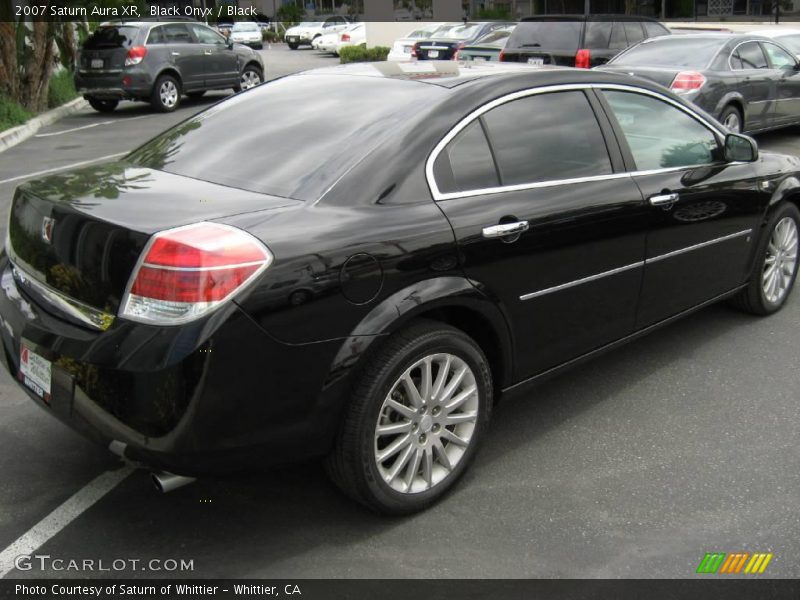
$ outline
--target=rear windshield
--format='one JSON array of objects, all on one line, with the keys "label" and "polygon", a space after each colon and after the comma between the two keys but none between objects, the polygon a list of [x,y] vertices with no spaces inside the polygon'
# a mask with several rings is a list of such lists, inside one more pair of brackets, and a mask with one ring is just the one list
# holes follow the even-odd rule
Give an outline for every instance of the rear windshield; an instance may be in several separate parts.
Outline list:
[{"label": "rear windshield", "polygon": [[[319,199],[342,175],[370,152],[393,139],[419,115],[419,106],[446,92],[435,86],[388,79],[315,74],[301,74],[276,80],[222,102],[172,128],[135,151],[126,159],[137,165],[241,189],[307,201]],[[315,98],[317,102],[309,103],[308,98]]]},{"label": "rear windshield", "polygon": [[577,50],[580,45],[581,32],[583,25],[583,21],[539,21],[527,22],[523,21],[517,25],[508,42],[507,47],[514,48],[572,49]]},{"label": "rear windshield", "polygon": [[86,41],[83,47],[91,50],[115,48],[128,48],[132,46],[137,36],[139,29],[131,26],[104,26],[97,29]]},{"label": "rear windshield", "polygon": [[660,38],[656,41],[648,43],[643,43],[632,48],[611,61],[612,64],[630,66],[662,66],[687,67],[699,69],[706,68],[718,51],[728,41],[716,39],[693,39],[682,36],[673,36],[669,38]]}]

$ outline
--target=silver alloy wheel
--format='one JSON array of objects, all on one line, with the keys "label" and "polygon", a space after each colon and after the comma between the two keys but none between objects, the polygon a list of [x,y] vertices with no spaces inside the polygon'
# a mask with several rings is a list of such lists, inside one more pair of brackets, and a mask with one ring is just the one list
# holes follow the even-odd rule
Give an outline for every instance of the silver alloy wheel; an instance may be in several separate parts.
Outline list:
[{"label": "silver alloy wheel", "polygon": [[475,375],[465,361],[453,354],[437,353],[418,360],[399,377],[386,397],[380,411],[375,432],[374,455],[378,470],[385,483],[398,492],[412,494],[429,490],[447,478],[464,456],[473,436],[477,423],[479,404],[479,393]]},{"label": "silver alloy wheel", "polygon": [[767,247],[767,251],[763,269],[762,282],[762,288],[766,299],[773,304],[777,304],[784,299],[790,288],[797,264],[798,236],[797,224],[793,218],[785,217],[776,224]]},{"label": "silver alloy wheel", "polygon": [[741,133],[741,124],[739,116],[737,112],[733,111],[729,114],[728,114],[722,124],[730,131],[734,133]]},{"label": "silver alloy wheel", "polygon": [[161,85],[159,89],[160,100],[161,100],[163,106],[167,108],[173,108],[177,103],[179,95],[177,87],[172,80],[166,79]]},{"label": "silver alloy wheel", "polygon": [[241,76],[240,83],[242,90],[246,90],[251,88],[261,83],[261,77],[255,70],[249,69],[243,72]]}]

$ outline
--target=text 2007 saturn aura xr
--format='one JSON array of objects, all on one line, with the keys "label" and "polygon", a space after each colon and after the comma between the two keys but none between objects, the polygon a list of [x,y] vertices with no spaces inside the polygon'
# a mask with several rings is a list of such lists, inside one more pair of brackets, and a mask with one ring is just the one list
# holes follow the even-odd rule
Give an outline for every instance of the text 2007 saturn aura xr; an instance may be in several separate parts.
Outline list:
[{"label": "text 2007 saturn aura xr", "polygon": [[464,472],[486,432],[493,405],[501,396],[712,302],[727,299],[750,313],[768,315],[783,307],[796,279],[800,190],[800,159],[759,152],[751,138],[727,132],[716,121],[663,88],[623,74],[499,64],[470,66],[431,61],[422,72],[392,63],[338,67],[282,78],[226,100],[172,128],[121,160],[23,184],[15,192],[1,268],[2,361],[35,403],[77,430],[154,470],[192,476],[257,465],[323,458],[334,481],[350,496],[377,511],[397,514],[421,510],[442,496]]}]

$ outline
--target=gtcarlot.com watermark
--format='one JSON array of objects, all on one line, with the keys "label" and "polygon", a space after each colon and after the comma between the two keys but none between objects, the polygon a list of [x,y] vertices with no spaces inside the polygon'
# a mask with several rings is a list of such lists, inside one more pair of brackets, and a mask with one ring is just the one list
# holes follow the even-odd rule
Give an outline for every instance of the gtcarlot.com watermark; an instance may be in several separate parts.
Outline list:
[{"label": "gtcarlot.com watermark", "polygon": [[144,571],[155,572],[189,572],[194,571],[194,559],[150,559],[146,560],[135,558],[98,559],[94,558],[68,559],[36,554],[38,555],[20,555],[15,558],[15,568],[21,571],[39,570],[44,571],[101,572]]}]

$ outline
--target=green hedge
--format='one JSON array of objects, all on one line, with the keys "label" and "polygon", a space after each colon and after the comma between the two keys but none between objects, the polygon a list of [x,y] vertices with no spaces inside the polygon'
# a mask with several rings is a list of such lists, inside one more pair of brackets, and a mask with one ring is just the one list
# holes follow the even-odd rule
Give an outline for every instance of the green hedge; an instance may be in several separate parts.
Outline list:
[{"label": "green hedge", "polygon": [[55,108],[64,104],[74,99],[78,95],[74,85],[73,77],[70,71],[66,69],[62,70],[52,75],[49,82],[48,93],[48,108]]},{"label": "green hedge", "polygon": [[17,103],[0,94],[0,132],[22,124],[26,122],[32,115]]},{"label": "green hedge", "polygon": [[340,62],[343,64],[357,62],[367,62],[386,61],[390,51],[389,47],[376,46],[368,49],[364,44],[357,46],[346,46],[340,50]]}]

